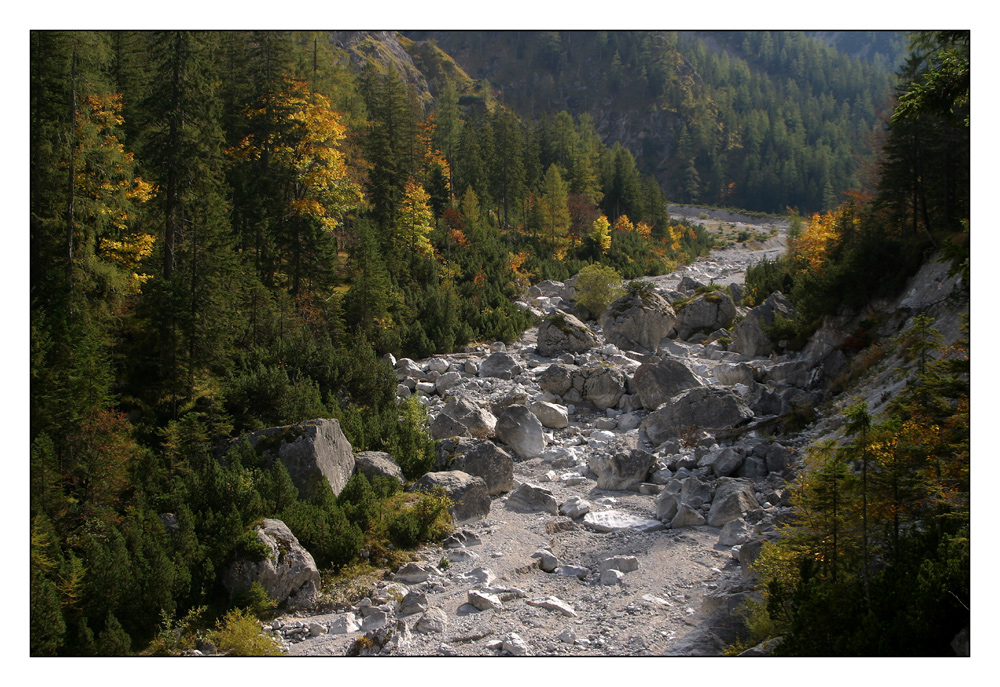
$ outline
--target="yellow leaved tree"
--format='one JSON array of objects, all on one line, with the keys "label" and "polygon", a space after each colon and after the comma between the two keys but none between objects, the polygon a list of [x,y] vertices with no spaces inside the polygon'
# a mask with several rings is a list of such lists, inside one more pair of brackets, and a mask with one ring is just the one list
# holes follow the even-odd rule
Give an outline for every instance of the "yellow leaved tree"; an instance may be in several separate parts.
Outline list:
[{"label": "yellow leaved tree", "polygon": [[412,255],[419,254],[428,257],[433,257],[434,250],[428,236],[433,228],[434,219],[433,214],[428,204],[431,196],[411,176],[405,186],[401,202],[397,227],[400,237],[409,247]]},{"label": "yellow leaved tree", "polygon": [[602,254],[606,253],[610,249],[611,243],[610,224],[606,216],[602,215],[593,221],[591,236],[597,244]]},{"label": "yellow leaved tree", "polygon": [[137,294],[148,276],[139,272],[141,261],[152,253],[155,237],[137,228],[141,206],[154,196],[154,186],[137,175],[134,155],[125,149],[118,137],[118,127],[123,124],[121,94],[91,94],[83,95],[77,102],[70,160],[73,193],[68,214],[67,245],[71,265],[98,279],[102,289],[124,295]]},{"label": "yellow leaved tree", "polygon": [[363,197],[360,186],[349,178],[347,165],[340,145],[346,136],[346,128],[341,122],[339,113],[332,109],[329,99],[320,93],[311,93],[306,82],[287,80],[288,88],[280,108],[288,112],[287,119],[292,124],[290,136],[285,136],[273,150],[273,160],[293,172],[293,182],[288,200],[290,209],[294,214],[313,218],[329,231],[333,231],[339,224],[345,214],[361,204]]}]

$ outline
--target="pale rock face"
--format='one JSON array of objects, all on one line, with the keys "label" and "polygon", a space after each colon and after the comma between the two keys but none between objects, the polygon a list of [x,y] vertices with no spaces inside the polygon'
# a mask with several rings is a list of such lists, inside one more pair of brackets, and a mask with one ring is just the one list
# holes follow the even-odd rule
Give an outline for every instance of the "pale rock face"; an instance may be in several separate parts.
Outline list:
[{"label": "pale rock face", "polygon": [[530,651],[525,641],[516,633],[510,633],[504,637],[502,644],[502,650],[513,656],[526,656],[530,655]]},{"label": "pale rock face", "polygon": [[527,407],[520,405],[515,405],[507,408],[500,417],[496,425],[497,438],[506,444],[522,459],[532,458],[541,454],[545,447],[546,441],[542,424],[535,415]]},{"label": "pale rock face", "polygon": [[537,337],[537,350],[539,355],[549,358],[556,357],[564,353],[582,353],[595,347],[599,342],[591,330],[582,321],[570,314],[558,313],[545,319],[539,327]]},{"label": "pale rock face", "polygon": [[680,503],[677,513],[671,521],[670,528],[675,529],[704,525],[706,521],[705,517],[697,510],[685,503]]},{"label": "pale rock face", "polygon": [[483,479],[490,497],[509,491],[513,488],[513,457],[490,440],[467,440],[463,439],[454,446],[447,464],[448,470],[458,470]]},{"label": "pale rock face", "polygon": [[578,617],[574,609],[564,601],[554,596],[550,596],[546,598],[525,601],[529,605],[534,606],[558,612],[567,617]]},{"label": "pale rock face", "polygon": [[554,514],[558,513],[557,503],[550,490],[527,483],[522,483],[508,498],[506,504],[507,508],[520,512],[548,512]]},{"label": "pale rock face", "polygon": [[490,507],[490,499],[486,483],[482,478],[457,470],[427,473],[410,487],[410,491],[432,491],[437,487],[442,487],[452,502],[451,514],[454,521],[459,522],[485,517],[489,513]]},{"label": "pale rock face", "polygon": [[728,521],[720,530],[719,545],[729,547],[746,543],[749,539],[751,535],[751,531],[746,522],[741,518]]},{"label": "pale rock face", "polygon": [[641,532],[650,532],[664,529],[664,525],[660,521],[636,517],[619,511],[610,510],[599,512],[588,512],[583,519],[583,525],[598,532],[610,532],[618,530],[633,530]]},{"label": "pale rock face", "polygon": [[451,398],[430,425],[431,434],[436,440],[454,436],[468,436],[481,439],[485,438],[493,432],[497,421],[494,415],[466,398],[456,396]]},{"label": "pale rock face", "polygon": [[504,351],[498,350],[493,353],[485,359],[479,367],[477,375],[481,378],[495,378],[505,380],[511,380],[518,376],[524,369],[511,355]]},{"label": "pale rock face", "polygon": [[749,511],[760,507],[754,493],[753,483],[748,480],[736,478],[719,478],[717,485],[715,495],[707,517],[707,524],[714,527],[721,527],[730,521],[741,517]]},{"label": "pale rock face", "polygon": [[787,319],[792,319],[795,315],[795,310],[790,301],[779,292],[774,292],[760,305],[751,309],[740,323],[733,328],[733,341],[729,349],[750,357],[768,356],[774,349],[774,343],[765,332],[765,328],[773,326],[777,315]]},{"label": "pale rock face", "polygon": [[639,562],[637,557],[633,556],[626,556],[620,555],[605,559],[599,563],[599,568],[602,572],[609,569],[614,569],[624,573],[635,571],[639,569]]},{"label": "pale rock face", "polygon": [[283,463],[302,498],[308,498],[314,492],[317,478],[326,478],[335,495],[339,494],[355,470],[355,459],[351,445],[342,432],[339,421],[334,419],[315,419],[292,426],[268,428],[246,435],[252,446],[266,455],[270,465],[277,459]]},{"label": "pale rock face", "polygon": [[317,600],[321,583],[318,569],[311,554],[303,548],[287,526],[280,520],[266,519],[255,530],[256,538],[268,547],[270,554],[263,560],[240,559],[235,561],[227,568],[223,578],[224,584],[231,594],[249,589],[255,581],[259,583],[271,599],[291,607],[309,607]]},{"label": "pale rock face", "polygon": [[370,479],[375,476],[385,477],[396,480],[401,484],[406,482],[401,468],[388,453],[376,451],[365,451],[355,455],[356,471],[364,474]]},{"label": "pale rock face", "polygon": [[676,308],[678,334],[680,338],[687,339],[690,334],[697,331],[711,331],[728,328],[732,323],[737,313],[736,307],[729,294],[722,291],[714,291],[697,296],[680,309]]},{"label": "pale rock face", "polygon": [[446,614],[442,609],[434,607],[427,610],[417,621],[414,628],[417,632],[424,633],[442,633],[446,630],[448,623],[448,619]]},{"label": "pale rock face", "polygon": [[612,452],[592,452],[588,457],[588,465],[598,475],[597,488],[611,490],[624,490],[636,487],[645,480],[655,460],[655,455],[641,449],[634,448],[630,450],[625,449]]},{"label": "pale rock face", "polygon": [[572,518],[579,518],[591,511],[591,505],[589,501],[577,496],[570,497],[559,506],[559,510],[562,514]]},{"label": "pale rock face", "polygon": [[357,632],[361,629],[355,617],[354,613],[345,613],[334,619],[329,628],[328,632],[331,634],[345,634]]},{"label": "pale rock face", "polygon": [[601,572],[599,580],[602,585],[609,586],[620,584],[625,576],[624,573],[616,569],[607,569]]},{"label": "pale rock face", "polygon": [[608,366],[598,366],[586,370],[587,374],[586,379],[583,385],[582,397],[599,410],[604,410],[616,406],[625,392],[625,386],[626,380],[624,374],[616,368]]},{"label": "pale rock face", "polygon": [[711,451],[702,457],[698,462],[697,467],[710,467],[713,474],[717,477],[727,477],[733,475],[744,464],[744,458],[739,452],[730,447],[723,448]]},{"label": "pale rock face", "polygon": [[561,429],[567,427],[569,423],[567,410],[565,406],[558,405],[553,403],[541,401],[533,401],[528,406],[531,411],[539,420],[544,427],[554,429]]},{"label": "pale rock face", "polygon": [[653,289],[644,289],[626,295],[609,305],[599,320],[606,340],[622,349],[644,353],[656,351],[661,341],[675,331],[677,322],[677,315],[665,298]]},{"label": "pale rock face", "polygon": [[470,590],[467,594],[468,603],[480,611],[491,610],[502,610],[503,604],[497,596],[478,590]]},{"label": "pale rock face", "polygon": [[416,562],[409,562],[402,566],[396,573],[393,579],[398,582],[406,584],[418,584],[426,581],[433,576],[440,576],[440,570],[433,566],[426,563]]},{"label": "pale rock face", "polygon": [[738,394],[728,388],[698,387],[681,393],[656,411],[651,413],[644,419],[642,427],[652,444],[657,445],[667,440],[681,436],[685,430],[716,430],[735,427],[753,420],[754,414]]}]

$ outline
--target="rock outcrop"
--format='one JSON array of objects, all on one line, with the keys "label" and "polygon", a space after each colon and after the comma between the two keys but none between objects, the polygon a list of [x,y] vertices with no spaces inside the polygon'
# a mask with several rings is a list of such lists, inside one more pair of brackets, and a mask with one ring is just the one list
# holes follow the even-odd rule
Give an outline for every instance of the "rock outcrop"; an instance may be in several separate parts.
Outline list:
[{"label": "rock outcrop", "polygon": [[675,331],[677,322],[676,314],[667,300],[653,288],[638,288],[610,304],[599,320],[605,340],[623,349],[645,353],[656,352],[661,341]]},{"label": "rock outcrop", "polygon": [[297,425],[268,428],[246,435],[252,447],[266,457],[267,465],[279,459],[287,470],[301,498],[309,498],[315,491],[319,479],[325,479],[335,494],[339,494],[355,470],[355,459],[351,445],[341,430],[339,421],[334,419],[314,419]]},{"label": "rock outcrop", "polygon": [[658,362],[645,362],[635,371],[633,382],[643,408],[650,410],[655,410],[675,396],[686,390],[703,385],[700,379],[692,372],[690,368],[675,358],[665,357]]},{"label": "rock outcrop", "polygon": [[514,462],[510,454],[489,440],[453,439],[439,442],[438,447],[440,467],[445,470],[457,470],[483,479],[490,497],[509,491],[513,488],[513,468]]},{"label": "rock outcrop", "polygon": [[228,567],[223,575],[223,584],[231,595],[246,592],[256,582],[261,586],[271,599],[281,605],[297,608],[309,607],[317,600],[321,584],[319,571],[311,554],[303,548],[284,522],[273,519],[265,519],[254,531],[256,539],[268,552],[262,559],[244,553]]},{"label": "rock outcrop", "polygon": [[709,432],[732,428],[751,421],[754,416],[753,412],[737,393],[727,388],[709,387],[698,387],[679,394],[643,420],[642,427],[651,443],[658,445],[669,439],[680,437],[686,433],[708,430]]},{"label": "rock outcrop", "polygon": [[565,353],[581,353],[591,349],[599,344],[598,339],[588,327],[576,317],[571,314],[558,313],[545,319],[539,326],[537,336],[537,350],[539,355],[546,357],[555,357]]},{"label": "rock outcrop", "polygon": [[790,322],[795,317],[795,309],[785,296],[779,292],[774,292],[760,305],[751,309],[741,321],[733,329],[731,349],[749,357],[768,356],[775,348],[775,343],[767,330],[775,325],[776,319],[780,318]]},{"label": "rock outcrop", "polygon": [[483,479],[458,470],[434,472],[426,473],[410,487],[410,491],[421,491],[430,492],[440,487],[452,502],[451,514],[454,522],[458,523],[484,517],[489,513],[491,503],[486,483]]}]

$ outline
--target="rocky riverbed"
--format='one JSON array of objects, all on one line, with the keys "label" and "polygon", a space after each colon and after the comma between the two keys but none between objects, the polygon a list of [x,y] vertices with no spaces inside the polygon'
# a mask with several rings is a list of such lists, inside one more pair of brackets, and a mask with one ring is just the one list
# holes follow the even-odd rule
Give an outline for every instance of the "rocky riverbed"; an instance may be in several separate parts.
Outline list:
[{"label": "rocky riverbed", "polygon": [[[788,486],[800,467],[802,448],[818,436],[836,434],[836,422],[816,413],[803,433],[773,432],[778,423],[801,408],[821,408],[832,379],[852,369],[841,349],[851,320],[828,321],[803,350],[785,354],[760,331],[791,306],[778,293],[753,310],[738,305],[746,266],[784,250],[784,232],[756,226],[762,241],[725,249],[669,275],[647,279],[653,288],[633,290],[596,322],[579,320],[571,283],[546,282],[530,289],[523,304],[543,320],[512,345],[495,344],[426,360],[389,360],[397,372],[399,396],[418,395],[425,404],[439,449],[438,469],[420,483],[445,486],[455,502],[456,533],[441,545],[419,550],[416,560],[375,584],[370,596],[325,614],[301,612],[276,619],[269,630],[282,640],[289,655],[495,656],[500,655],[570,656],[719,655],[738,630],[737,609],[751,591],[747,565],[790,513]],[[941,305],[956,283],[933,266],[902,299],[886,304],[885,335],[901,327],[912,313]],[[875,402],[886,402],[896,377],[874,377],[866,391]]]}]

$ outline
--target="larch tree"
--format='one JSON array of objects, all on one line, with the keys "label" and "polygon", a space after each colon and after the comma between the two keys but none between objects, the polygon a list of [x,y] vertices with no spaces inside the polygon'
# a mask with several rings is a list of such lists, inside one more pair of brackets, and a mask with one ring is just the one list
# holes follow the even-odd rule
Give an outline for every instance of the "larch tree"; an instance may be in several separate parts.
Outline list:
[{"label": "larch tree", "polygon": [[548,249],[553,255],[560,257],[565,252],[568,241],[568,232],[571,221],[568,205],[568,184],[564,181],[557,165],[553,164],[547,170],[543,183],[542,193],[537,202],[539,227],[542,239]]}]

